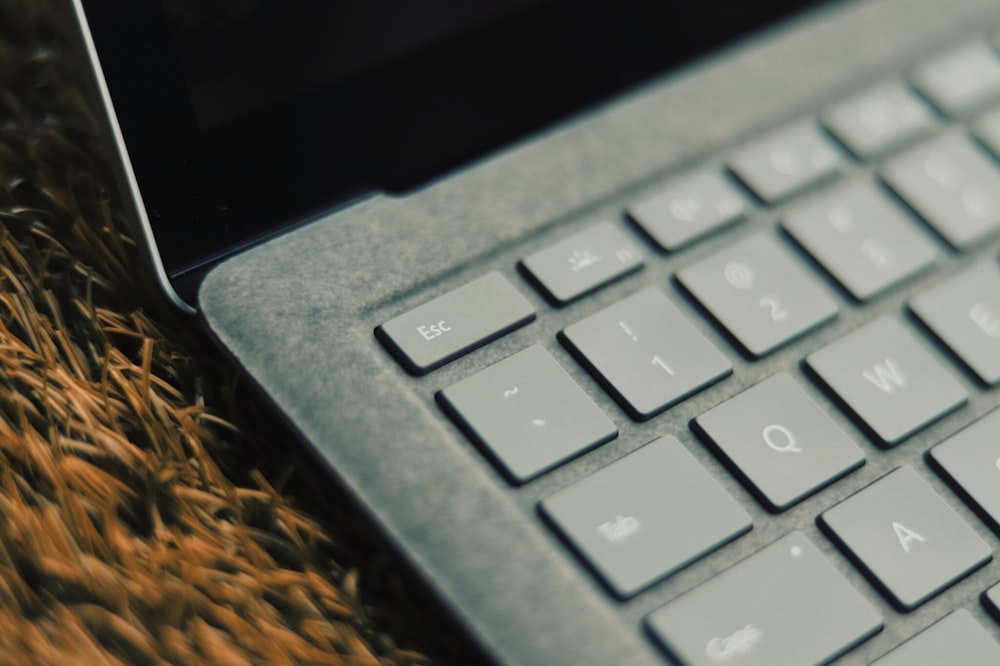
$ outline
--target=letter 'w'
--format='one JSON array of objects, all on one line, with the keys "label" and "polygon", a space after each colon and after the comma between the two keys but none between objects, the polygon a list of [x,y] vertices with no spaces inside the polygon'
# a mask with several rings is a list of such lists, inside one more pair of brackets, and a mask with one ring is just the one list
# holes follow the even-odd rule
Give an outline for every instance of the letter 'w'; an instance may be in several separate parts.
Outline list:
[{"label": "letter 'w'", "polygon": [[862,376],[868,381],[886,393],[894,393],[897,388],[903,388],[906,383],[906,379],[895,360],[889,356],[884,362],[874,365],[871,370],[862,371]]}]

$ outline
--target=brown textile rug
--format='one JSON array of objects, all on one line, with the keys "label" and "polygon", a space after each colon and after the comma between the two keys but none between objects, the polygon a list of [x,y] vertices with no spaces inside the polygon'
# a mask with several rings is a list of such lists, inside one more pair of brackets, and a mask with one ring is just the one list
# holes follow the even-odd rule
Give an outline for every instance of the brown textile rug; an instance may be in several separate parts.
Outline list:
[{"label": "brown textile rug", "polygon": [[150,286],[138,279],[132,242],[124,231],[92,114],[82,97],[64,11],[50,1],[0,0],[0,664],[61,664],[428,663],[423,650],[452,656],[453,639],[429,621],[390,557],[354,512],[319,492],[302,492],[287,450],[288,435],[272,423],[192,322],[158,305]]}]

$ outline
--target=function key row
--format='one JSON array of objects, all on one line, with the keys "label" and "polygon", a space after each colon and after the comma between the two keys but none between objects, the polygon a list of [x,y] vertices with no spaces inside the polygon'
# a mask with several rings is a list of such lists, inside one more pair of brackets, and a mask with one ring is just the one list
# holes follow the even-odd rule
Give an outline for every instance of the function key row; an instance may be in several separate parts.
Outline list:
[{"label": "function key row", "polygon": [[[966,248],[978,236],[996,231],[1000,224],[988,209],[994,203],[982,194],[992,192],[991,168],[982,168],[983,156],[970,145],[956,146],[956,139],[928,148],[925,153],[908,155],[889,167],[886,176],[887,181],[953,245]],[[727,168],[761,200],[768,204],[779,203],[835,175],[844,163],[840,153],[813,122],[804,121],[752,142],[729,157]],[[830,108],[822,117],[822,124],[855,156],[864,160],[879,158],[930,133],[938,125],[933,112],[925,102],[901,82],[887,81],[867,89]],[[741,196],[720,176],[708,172],[677,181],[662,192],[628,208],[628,214],[662,249],[673,252],[742,217],[747,207]],[[960,118],[983,109],[986,104],[1000,99],[1000,58],[984,44],[973,44],[955,50],[913,71],[912,83],[942,114]],[[976,132],[987,145],[1000,149],[1000,113],[985,116],[976,125]],[[950,204],[965,215],[952,224],[942,207]],[[924,183],[932,187],[926,201],[910,202],[907,193],[919,198]]]}]

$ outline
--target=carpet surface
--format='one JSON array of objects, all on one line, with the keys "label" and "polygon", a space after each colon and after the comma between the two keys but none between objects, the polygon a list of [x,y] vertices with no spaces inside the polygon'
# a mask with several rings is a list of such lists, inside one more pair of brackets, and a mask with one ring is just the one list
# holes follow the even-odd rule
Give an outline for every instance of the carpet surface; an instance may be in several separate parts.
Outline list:
[{"label": "carpet surface", "polygon": [[306,663],[429,664],[428,652],[448,656],[454,638],[428,638],[442,633],[397,566],[355,511],[318,490],[310,493],[289,458],[287,436],[246,392],[238,374],[209,344],[193,322],[161,306],[137,270],[133,242],[125,231],[94,120],[79,87],[78,58],[69,47],[67,19],[53,1],[0,0],[0,628],[0,664]]}]

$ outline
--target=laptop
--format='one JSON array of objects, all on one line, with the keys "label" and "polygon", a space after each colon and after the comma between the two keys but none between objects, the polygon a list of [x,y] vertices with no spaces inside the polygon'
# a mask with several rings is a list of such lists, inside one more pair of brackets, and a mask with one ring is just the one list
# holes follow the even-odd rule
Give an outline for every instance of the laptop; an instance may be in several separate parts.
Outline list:
[{"label": "laptop", "polygon": [[315,473],[352,497],[488,660],[513,664],[1000,664],[1000,565],[995,560],[1000,522],[1000,121],[1000,5],[985,0],[768,3],[521,0],[322,3],[73,0],[126,205],[162,295],[194,316],[253,380],[315,463]]}]

